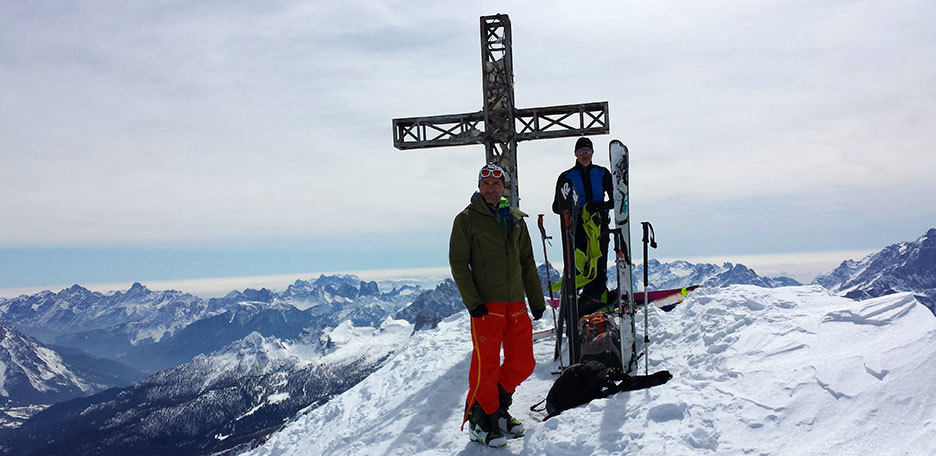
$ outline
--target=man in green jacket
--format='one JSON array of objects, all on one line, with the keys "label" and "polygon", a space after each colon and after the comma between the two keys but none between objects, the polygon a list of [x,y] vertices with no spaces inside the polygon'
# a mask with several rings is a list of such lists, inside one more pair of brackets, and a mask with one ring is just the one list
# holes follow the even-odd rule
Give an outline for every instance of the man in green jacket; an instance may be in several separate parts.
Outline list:
[{"label": "man in green jacket", "polygon": [[[508,413],[515,388],[533,372],[535,365],[532,346],[532,326],[524,301],[526,294],[534,320],[541,318],[545,309],[545,302],[535,264],[530,236],[524,220],[526,214],[511,206],[503,195],[508,176],[500,167],[489,163],[479,171],[479,191],[472,196],[470,204],[455,217],[450,240],[449,260],[453,277],[470,316],[473,347],[465,420],[469,422],[469,438],[490,446],[504,446],[507,438],[520,437],[525,432],[522,424]],[[504,352],[503,364],[500,359],[501,345]]]}]

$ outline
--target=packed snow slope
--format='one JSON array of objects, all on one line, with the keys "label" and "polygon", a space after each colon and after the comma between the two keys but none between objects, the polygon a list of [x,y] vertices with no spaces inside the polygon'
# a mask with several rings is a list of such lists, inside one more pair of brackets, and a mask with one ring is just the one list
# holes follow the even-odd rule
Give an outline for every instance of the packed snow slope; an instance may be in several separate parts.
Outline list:
[{"label": "packed snow slope", "polygon": [[[486,448],[469,441],[466,433],[460,431],[471,347],[468,316],[464,311],[441,322],[436,330],[416,332],[405,350],[359,384],[324,405],[296,418],[251,454],[258,455],[429,455],[474,454],[585,455],[630,454],[653,455],[743,454],[816,455],[929,455],[936,444],[936,317],[906,292],[859,302],[833,295],[818,285],[769,289],[752,286],[733,286],[725,289],[701,288],[669,314],[651,308],[650,372],[666,368],[676,376],[667,384],[647,390],[620,393],[565,412],[545,422],[528,407],[544,398],[553,382],[552,338],[534,344],[538,365],[533,375],[517,389],[512,412],[527,425],[527,434],[501,449]],[[548,313],[535,327],[547,328]]]}]

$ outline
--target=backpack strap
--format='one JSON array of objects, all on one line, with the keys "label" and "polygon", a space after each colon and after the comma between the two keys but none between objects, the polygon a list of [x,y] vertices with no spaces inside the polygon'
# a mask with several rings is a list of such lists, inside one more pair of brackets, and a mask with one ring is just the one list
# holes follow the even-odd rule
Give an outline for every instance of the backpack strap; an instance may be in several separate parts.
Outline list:
[{"label": "backpack strap", "polygon": [[[547,399],[543,399],[543,400],[537,403],[530,407],[530,410],[536,412],[542,412],[547,410],[546,403]],[[544,422],[550,418],[551,418],[559,414],[546,413],[548,414],[541,420]]]},{"label": "backpack strap", "polygon": [[[545,405],[546,399],[543,399],[543,400],[537,403],[530,407],[530,411],[539,412],[547,410]],[[538,406],[542,405],[542,407]]]}]

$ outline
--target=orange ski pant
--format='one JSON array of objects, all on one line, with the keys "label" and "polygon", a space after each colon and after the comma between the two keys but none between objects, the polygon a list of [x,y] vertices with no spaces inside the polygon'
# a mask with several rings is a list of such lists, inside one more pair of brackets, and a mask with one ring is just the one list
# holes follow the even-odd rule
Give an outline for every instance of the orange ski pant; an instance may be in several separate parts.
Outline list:
[{"label": "orange ski pant", "polygon": [[[512,302],[486,303],[488,314],[478,318],[471,318],[471,327],[473,347],[469,376],[469,390],[466,407],[470,408],[476,400],[486,414],[493,414],[499,407],[498,383],[507,393],[513,393],[518,385],[532,373],[535,367],[532,343],[532,324],[524,302]],[[504,357],[502,363],[500,357],[502,345]]]}]

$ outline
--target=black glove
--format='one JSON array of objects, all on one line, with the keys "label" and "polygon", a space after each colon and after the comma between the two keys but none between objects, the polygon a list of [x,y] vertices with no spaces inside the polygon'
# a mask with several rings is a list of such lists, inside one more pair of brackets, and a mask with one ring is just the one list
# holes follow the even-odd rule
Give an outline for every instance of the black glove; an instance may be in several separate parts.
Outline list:
[{"label": "black glove", "polygon": [[470,316],[474,318],[478,318],[482,317],[487,314],[488,314],[488,310],[484,304],[481,304],[470,310],[469,311]]},{"label": "black glove", "polygon": [[539,320],[543,315],[545,311],[545,307],[541,308],[532,308],[531,311],[534,320]]}]

